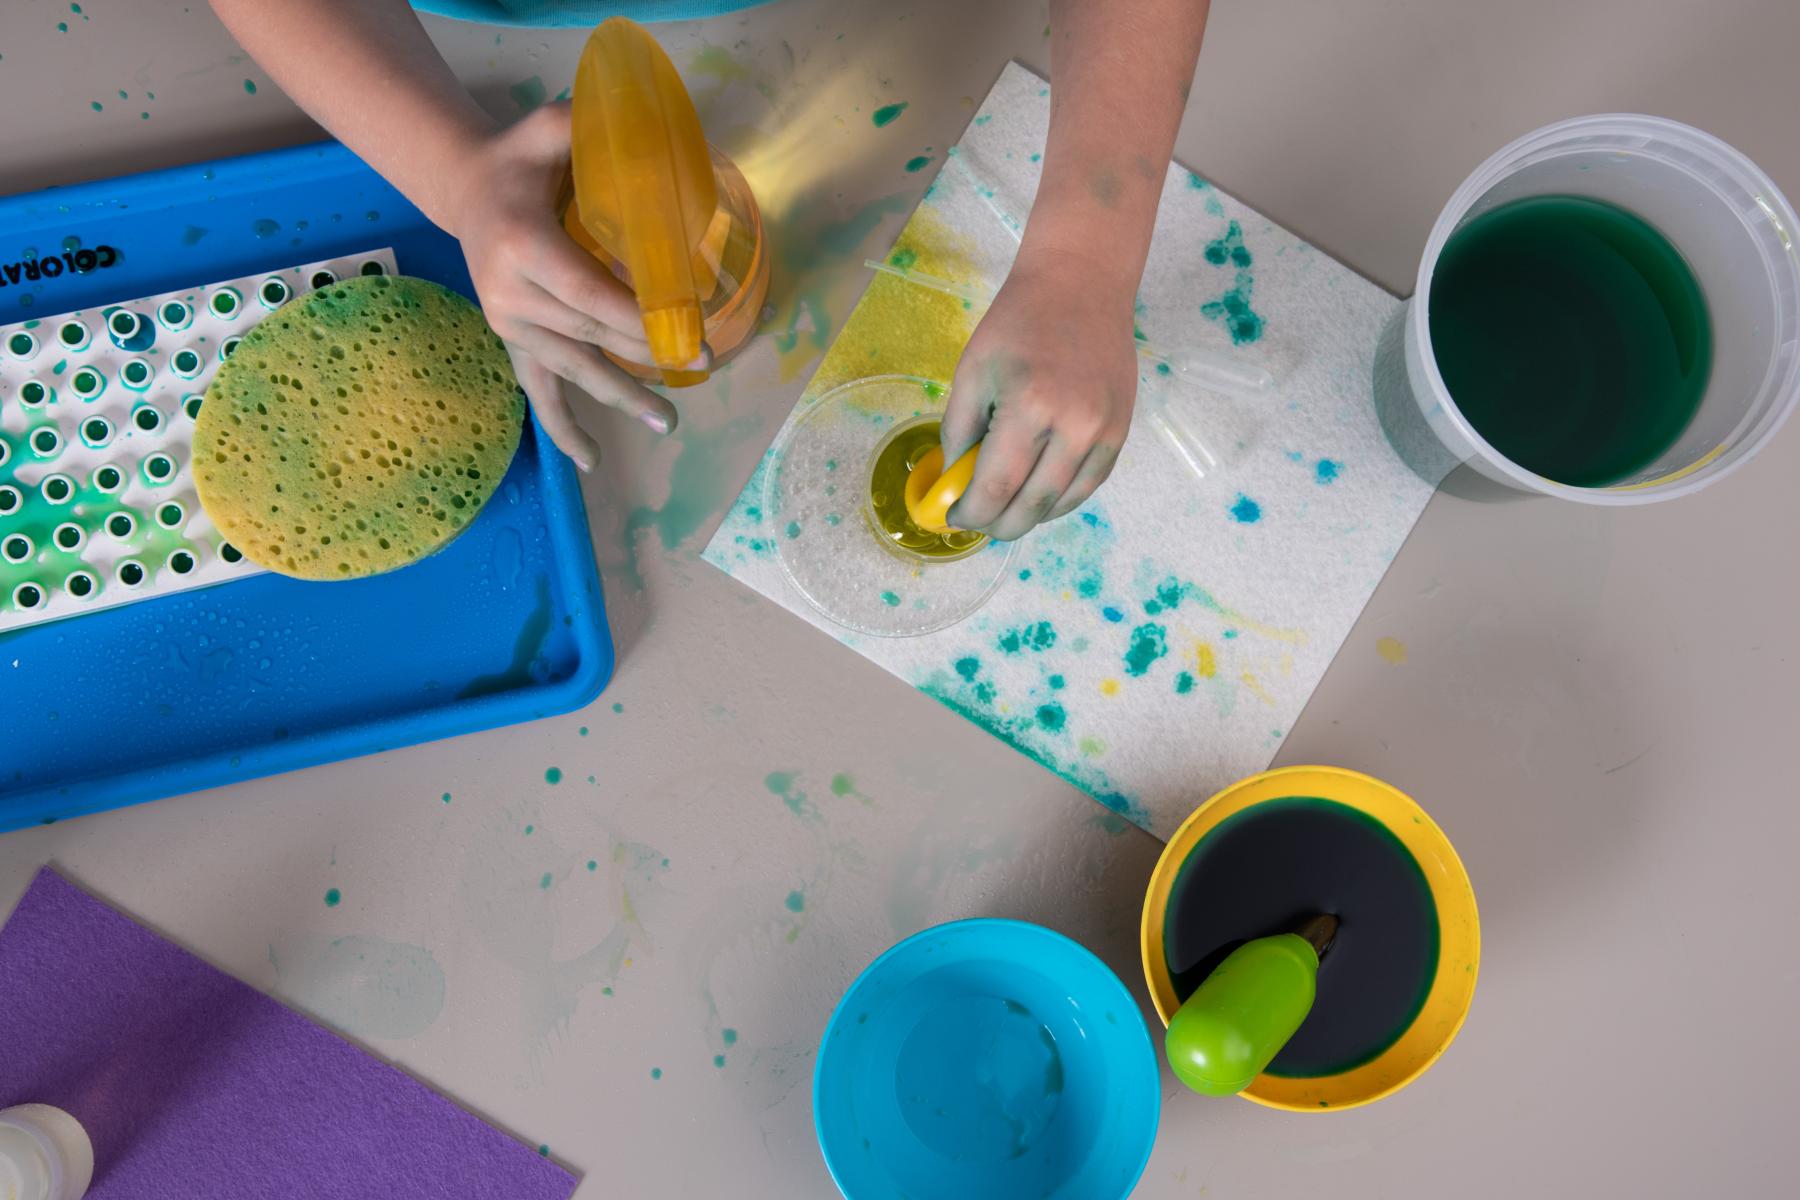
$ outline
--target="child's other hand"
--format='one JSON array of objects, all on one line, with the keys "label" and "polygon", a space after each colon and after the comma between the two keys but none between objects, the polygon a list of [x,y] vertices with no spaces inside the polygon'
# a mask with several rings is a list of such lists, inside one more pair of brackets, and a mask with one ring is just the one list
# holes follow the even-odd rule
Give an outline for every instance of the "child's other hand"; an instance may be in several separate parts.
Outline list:
[{"label": "child's other hand", "polygon": [[571,129],[568,104],[545,104],[515,124],[493,135],[471,160],[458,183],[452,231],[460,240],[487,320],[509,348],[519,382],[551,440],[586,471],[598,462],[598,447],[576,422],[561,384],[566,380],[602,403],[618,409],[663,434],[674,428],[678,416],[672,404],[602,356],[602,348],[634,361],[651,362],[634,294],[564,232],[553,208],[569,169]]},{"label": "child's other hand", "polygon": [[962,354],[952,385],[942,435],[945,463],[952,462],[978,440],[983,444],[972,483],[948,516],[955,526],[982,531],[999,540],[1016,540],[1042,521],[1063,516],[1083,503],[1108,476],[1128,433],[1139,373],[1132,325],[1134,300],[1131,290],[1096,281],[1098,273],[1081,259],[1054,254],[1027,259],[1023,253]]}]

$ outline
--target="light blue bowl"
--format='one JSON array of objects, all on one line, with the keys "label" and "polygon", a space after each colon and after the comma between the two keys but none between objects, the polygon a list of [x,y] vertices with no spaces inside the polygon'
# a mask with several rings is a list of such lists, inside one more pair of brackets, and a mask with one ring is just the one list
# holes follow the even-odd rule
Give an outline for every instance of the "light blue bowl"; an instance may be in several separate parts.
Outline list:
[{"label": "light blue bowl", "polygon": [[1157,1056],[1135,1001],[1116,975],[1082,945],[1043,927],[1010,920],[974,919],[926,929],[887,950],[862,973],[841,1000],[824,1032],[814,1076],[814,1118],[823,1156],[840,1190],[850,1200],[1028,1197],[1050,1200],[1111,1200],[1128,1196],[1147,1162],[1159,1120],[1160,1086]]}]

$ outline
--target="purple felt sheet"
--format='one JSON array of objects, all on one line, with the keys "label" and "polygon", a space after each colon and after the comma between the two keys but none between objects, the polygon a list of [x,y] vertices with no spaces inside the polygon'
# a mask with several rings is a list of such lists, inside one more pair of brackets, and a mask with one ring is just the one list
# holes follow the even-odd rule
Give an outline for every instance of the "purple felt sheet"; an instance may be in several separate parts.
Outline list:
[{"label": "purple felt sheet", "polygon": [[88,1130],[95,1144],[94,1200],[164,1197],[205,1200],[306,1196],[328,1200],[424,1198],[566,1200],[576,1183],[566,1171],[392,1067],[142,927],[45,868],[39,872],[0,934],[0,1108],[23,1102],[47,1102],[72,1112]]}]

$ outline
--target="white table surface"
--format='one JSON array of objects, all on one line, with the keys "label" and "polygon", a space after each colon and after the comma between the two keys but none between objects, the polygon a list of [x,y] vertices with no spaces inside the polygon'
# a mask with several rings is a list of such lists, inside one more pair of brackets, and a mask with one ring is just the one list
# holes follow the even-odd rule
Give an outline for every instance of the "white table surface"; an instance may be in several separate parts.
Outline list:
[{"label": "white table surface", "polygon": [[[809,1089],[814,1043],[837,994],[875,953],[921,926],[977,913],[1026,917],[1065,931],[1099,951],[1142,997],[1135,924],[1158,844],[1140,831],[1108,832],[1093,801],[696,559],[811,368],[785,377],[766,337],[714,384],[681,397],[683,430],[667,442],[595,414],[606,462],[586,487],[620,665],[609,690],[586,712],[0,836],[0,913],[45,860],[237,976],[323,1018],[586,1176],[577,1196],[834,1196],[812,1135]],[[1789,428],[1756,463],[1698,498],[1614,512],[1503,497],[1459,473],[1433,501],[1278,757],[1370,770],[1417,796],[1452,836],[1473,875],[1486,933],[1481,983],[1467,1027],[1440,1065],[1402,1093],[1369,1108],[1310,1119],[1183,1093],[1167,1075],[1159,1143],[1137,1194],[1145,1197],[1770,1196],[1784,1192],[1800,1042],[1800,974],[1788,941],[1800,804],[1789,756],[1799,719],[1800,433]],[[1581,112],[1638,109],[1690,121],[1736,144],[1799,196],[1800,7],[1785,0],[1362,0],[1217,0],[1177,157],[1391,289],[1406,293],[1435,210],[1476,161],[1529,127]],[[953,140],[1006,60],[1048,68],[1042,3],[787,1],[749,13],[659,30],[693,86],[715,140],[760,169],[778,244],[777,290],[820,297],[835,328],[866,281],[857,261],[889,240],[927,180],[901,164]],[[80,16],[49,0],[9,0],[0,11],[0,192],[289,144],[317,134],[195,0],[87,0]],[[427,22],[441,47],[495,112],[569,83],[581,37]],[[770,783],[782,771],[819,807],[820,822],[798,821]],[[872,108],[903,99],[906,120],[876,132]],[[1384,636],[1408,647],[1401,666],[1376,653]]]}]

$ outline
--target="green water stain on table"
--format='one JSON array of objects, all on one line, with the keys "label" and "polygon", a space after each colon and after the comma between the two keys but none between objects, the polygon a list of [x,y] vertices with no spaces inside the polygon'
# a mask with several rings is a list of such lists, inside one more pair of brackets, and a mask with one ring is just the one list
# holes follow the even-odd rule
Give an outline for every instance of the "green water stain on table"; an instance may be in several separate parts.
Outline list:
[{"label": "green water stain on table", "polygon": [[803,892],[796,890],[789,892],[785,900],[785,906],[790,912],[799,913],[803,912],[805,908],[805,898]]},{"label": "green water stain on table", "polygon": [[589,735],[589,727],[585,726],[578,727],[578,736],[585,737]]},{"label": "green water stain on table", "polygon": [[552,784],[556,784],[560,783],[563,777],[563,771],[558,767],[550,767],[545,772],[545,778],[548,783]]},{"label": "green water stain on table", "polygon": [[932,160],[931,155],[919,155],[907,161],[905,165],[905,170],[910,173],[916,173],[930,164]]},{"label": "green water stain on table", "polygon": [[848,796],[855,794],[857,789],[853,778],[848,773],[839,773],[834,775],[830,783],[830,788],[834,795],[841,797]]},{"label": "green water stain on table", "polygon": [[765,776],[764,785],[769,792],[781,799],[790,812],[803,820],[810,822],[820,820],[820,814],[816,806],[812,804],[805,792],[796,786],[799,771],[774,771]]},{"label": "green water stain on table", "polygon": [[614,702],[611,707],[613,712],[616,714],[622,714],[624,710],[624,705],[620,702]]},{"label": "green water stain on table", "polygon": [[888,260],[889,264],[903,270],[911,268],[917,260],[917,251],[907,247],[903,247],[895,250]]},{"label": "green water stain on table", "polygon": [[335,887],[328,890],[324,896],[324,902],[327,907],[336,907],[341,901],[341,891]]},{"label": "green water stain on table", "polygon": [[508,90],[509,95],[521,113],[528,112],[543,104],[548,96],[548,89],[541,78],[535,75],[510,86]]},{"label": "green water stain on table", "polygon": [[875,127],[881,128],[890,124],[902,114],[908,106],[908,102],[899,102],[876,109],[872,115],[872,122]]}]

